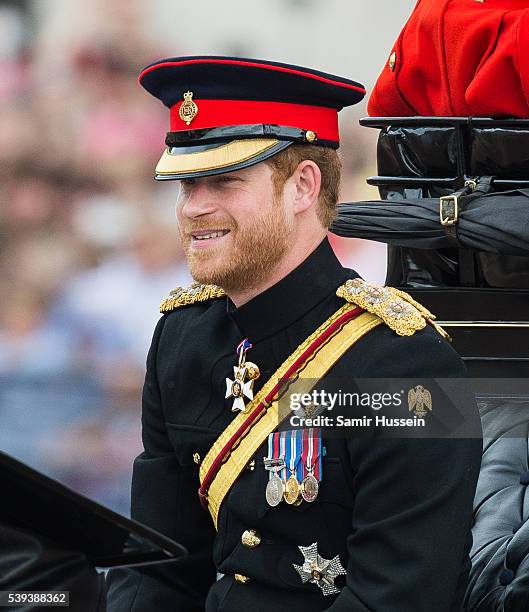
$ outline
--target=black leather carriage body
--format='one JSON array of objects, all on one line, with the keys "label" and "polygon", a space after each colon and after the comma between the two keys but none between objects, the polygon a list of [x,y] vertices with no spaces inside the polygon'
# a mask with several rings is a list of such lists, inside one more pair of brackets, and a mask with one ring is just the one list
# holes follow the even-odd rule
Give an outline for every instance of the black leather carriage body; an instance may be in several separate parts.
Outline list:
[{"label": "black leather carriage body", "polygon": [[[451,335],[454,348],[462,355],[471,377],[491,382],[476,393],[485,435],[482,466],[475,502],[471,578],[463,609],[474,612],[515,612],[529,610],[529,440],[529,256],[515,256],[455,247],[427,250],[389,245],[387,284],[403,288],[437,315],[439,322]],[[360,121],[365,126],[380,129],[378,144],[378,176],[370,177],[367,182],[378,187],[383,200],[402,200],[409,198],[440,198],[461,189],[466,181],[485,176],[493,177],[493,191],[503,192],[513,189],[529,189],[529,120],[452,117],[408,117],[404,118],[371,118]]]}]

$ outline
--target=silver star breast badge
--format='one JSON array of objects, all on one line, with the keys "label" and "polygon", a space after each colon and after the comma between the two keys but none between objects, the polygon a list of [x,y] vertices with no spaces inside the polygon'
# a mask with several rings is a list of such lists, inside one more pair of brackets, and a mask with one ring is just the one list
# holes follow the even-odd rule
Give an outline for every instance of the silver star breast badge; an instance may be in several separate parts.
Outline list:
[{"label": "silver star breast badge", "polygon": [[318,544],[316,542],[307,547],[300,546],[298,547],[304,558],[304,562],[302,566],[293,564],[293,566],[299,574],[303,583],[309,582],[318,586],[322,591],[324,596],[332,594],[339,593],[340,589],[334,584],[334,580],[340,575],[346,575],[346,571],[340,562],[339,555],[330,560],[325,559],[318,554]]}]

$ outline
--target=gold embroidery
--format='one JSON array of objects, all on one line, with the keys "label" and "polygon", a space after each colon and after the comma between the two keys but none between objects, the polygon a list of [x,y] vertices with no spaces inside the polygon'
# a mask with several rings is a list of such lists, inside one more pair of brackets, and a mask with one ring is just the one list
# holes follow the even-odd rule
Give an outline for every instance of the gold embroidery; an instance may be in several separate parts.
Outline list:
[{"label": "gold embroidery", "polygon": [[408,336],[425,327],[427,323],[431,325],[445,338],[449,338],[448,333],[434,322],[435,316],[425,307],[413,299],[410,295],[403,291],[392,287],[385,287],[370,283],[360,278],[349,280],[337,290],[336,294],[349,302],[353,303],[378,316],[392,329],[399,335]]},{"label": "gold embroidery", "polygon": [[186,288],[178,287],[171,291],[166,299],[162,303],[160,307],[160,313],[166,313],[183,306],[218,298],[225,296],[224,290],[214,285],[206,285],[196,282]]},{"label": "gold embroidery", "polygon": [[185,174],[192,172],[202,172],[221,169],[246,161],[261,154],[275,146],[279,141],[275,139],[256,138],[245,140],[234,140],[211,149],[192,153],[183,153],[176,147],[173,152],[170,148],[165,149],[156,167],[155,174],[164,176]]}]

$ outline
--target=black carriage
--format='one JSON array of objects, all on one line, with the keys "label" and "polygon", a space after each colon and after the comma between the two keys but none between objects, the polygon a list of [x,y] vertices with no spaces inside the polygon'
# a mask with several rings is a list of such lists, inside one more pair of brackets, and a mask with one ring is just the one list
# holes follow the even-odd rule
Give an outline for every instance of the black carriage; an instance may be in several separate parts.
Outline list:
[{"label": "black carriage", "polygon": [[388,269],[386,284],[402,288],[437,315],[438,321],[452,337],[453,347],[462,355],[474,384],[484,432],[484,448],[481,472],[475,501],[471,579],[464,610],[480,612],[529,610],[529,509],[527,490],[529,482],[528,450],[529,408],[529,120],[462,117],[363,118],[361,125],[380,130],[377,153],[379,175],[368,178],[368,183],[378,187],[382,200],[343,205],[333,230],[338,234],[388,242]]}]

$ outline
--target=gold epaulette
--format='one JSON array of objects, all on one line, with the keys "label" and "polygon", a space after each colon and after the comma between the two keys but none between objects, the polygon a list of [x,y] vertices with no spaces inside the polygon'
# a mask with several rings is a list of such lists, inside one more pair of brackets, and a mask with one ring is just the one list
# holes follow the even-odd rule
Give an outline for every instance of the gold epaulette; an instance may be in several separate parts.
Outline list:
[{"label": "gold epaulette", "polygon": [[219,298],[225,296],[224,290],[214,285],[206,285],[196,282],[185,288],[179,287],[172,290],[160,306],[160,313],[166,313],[183,306],[191,305],[196,303]]},{"label": "gold epaulette", "polygon": [[430,323],[444,338],[450,338],[447,332],[434,321],[436,317],[426,308],[415,300],[407,293],[394,287],[382,286],[370,283],[360,278],[355,278],[349,280],[338,288],[336,294],[348,302],[353,303],[378,316],[389,327],[401,336],[410,336]]}]

